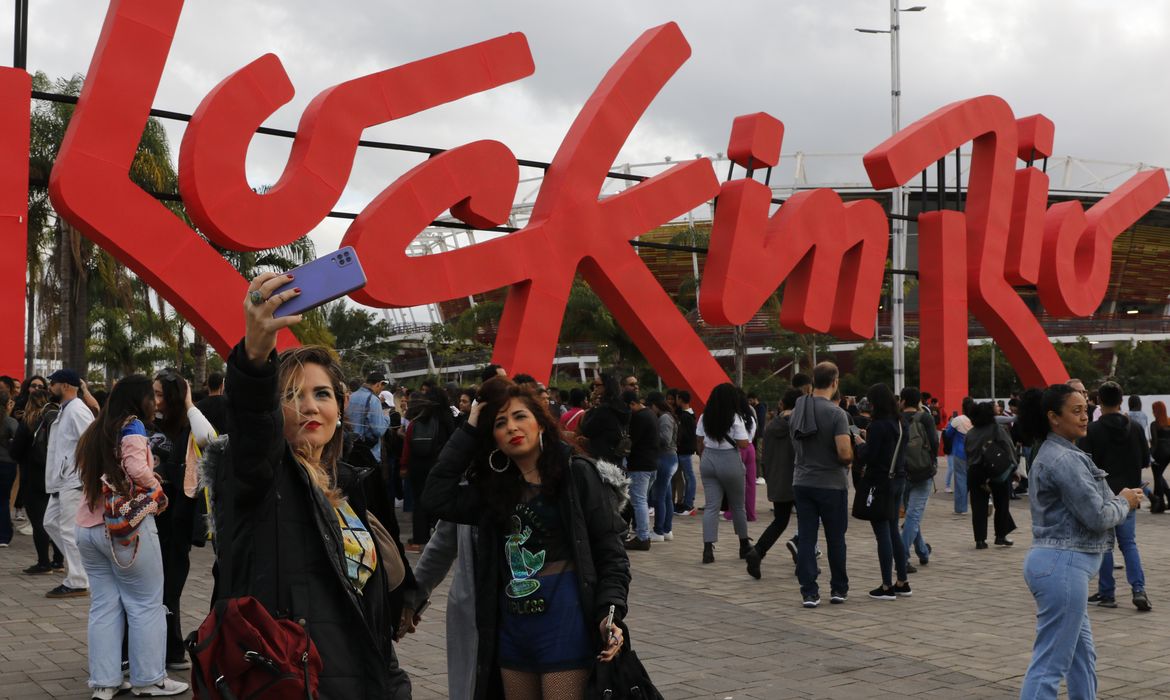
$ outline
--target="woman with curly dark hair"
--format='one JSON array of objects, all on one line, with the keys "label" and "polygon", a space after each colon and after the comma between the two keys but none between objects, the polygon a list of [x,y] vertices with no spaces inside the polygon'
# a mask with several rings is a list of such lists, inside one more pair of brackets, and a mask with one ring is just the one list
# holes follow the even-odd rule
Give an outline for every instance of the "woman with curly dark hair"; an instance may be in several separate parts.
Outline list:
[{"label": "woman with curly dark hair", "polygon": [[697,446],[700,457],[700,471],[706,502],[703,519],[703,563],[714,563],[714,546],[717,539],[722,498],[726,495],[732,517],[735,532],[740,542],[740,559],[746,558],[751,546],[748,534],[745,504],[745,466],[740,452],[749,445],[751,435],[740,412],[742,392],[733,384],[723,383],[713,389],[696,426]]},{"label": "woman with curly dark hair", "polygon": [[[610,661],[621,648],[623,636],[617,621],[624,617],[630,576],[628,559],[620,535],[625,528],[594,462],[577,454],[562,440],[559,424],[535,394],[500,377],[485,382],[466,423],[451,437],[430,475],[422,502],[441,519],[479,526],[475,555],[477,628],[479,635],[475,698],[504,697],[514,700],[580,697],[594,660]],[[612,608],[615,623],[607,627],[606,618]]]}]

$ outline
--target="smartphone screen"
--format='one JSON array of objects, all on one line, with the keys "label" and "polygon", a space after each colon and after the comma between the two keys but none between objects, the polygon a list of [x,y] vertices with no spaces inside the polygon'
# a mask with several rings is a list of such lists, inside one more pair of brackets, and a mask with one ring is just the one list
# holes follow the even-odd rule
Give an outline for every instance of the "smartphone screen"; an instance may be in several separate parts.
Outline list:
[{"label": "smartphone screen", "polygon": [[366,277],[356,253],[352,247],[347,246],[288,272],[294,276],[294,280],[278,289],[275,293],[298,287],[302,290],[300,295],[281,304],[274,313],[274,318],[300,314],[333,300],[366,285]]}]

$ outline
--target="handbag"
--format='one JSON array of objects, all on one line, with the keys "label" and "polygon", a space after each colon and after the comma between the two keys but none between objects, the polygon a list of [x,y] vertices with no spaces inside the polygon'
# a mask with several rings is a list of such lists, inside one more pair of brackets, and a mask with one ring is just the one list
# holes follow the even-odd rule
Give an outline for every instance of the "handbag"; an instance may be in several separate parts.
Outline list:
[{"label": "handbag", "polygon": [[[281,700],[295,698],[311,700],[316,697],[323,664],[321,657],[305,626],[289,619],[274,617],[259,600],[251,596],[230,597],[228,593],[232,586],[235,503],[226,483],[229,468],[219,467],[215,479],[215,493],[224,495],[216,502],[222,504],[221,537],[217,537],[218,597],[212,609],[196,631],[192,632],[185,641],[192,662],[191,681],[193,697],[202,700]],[[275,500],[277,516],[275,522],[279,522],[280,497],[277,493]],[[280,540],[278,536],[276,570],[279,577]],[[230,466],[230,458],[224,454],[224,463]]]},{"label": "handbag", "polygon": [[663,700],[663,696],[653,684],[644,666],[631,646],[629,631],[623,622],[618,621],[614,623],[623,630],[624,642],[622,648],[614,659],[608,662],[595,661],[586,682],[584,697],[589,699],[608,700],[623,700],[627,699],[646,700]]},{"label": "handbag", "polygon": [[[110,541],[114,561],[120,568],[127,568],[133,564],[138,550],[139,538],[138,529],[147,516],[160,514],[167,509],[168,500],[160,484],[156,483],[153,488],[148,488],[137,483],[126,472],[129,494],[124,494],[113,488],[103,475],[102,480],[102,494],[104,506],[103,518]],[[125,546],[134,545],[134,552],[130,562],[124,566],[119,562],[113,547],[115,543]],[[121,463],[120,447],[116,458]]]},{"label": "handbag", "polygon": [[901,449],[902,433],[901,421],[897,419],[898,431],[898,437],[887,474],[874,473],[868,467],[864,469],[861,479],[860,486],[855,492],[851,513],[854,518],[873,522],[887,519],[887,514],[889,510],[889,481],[893,479],[896,469],[897,459]]}]

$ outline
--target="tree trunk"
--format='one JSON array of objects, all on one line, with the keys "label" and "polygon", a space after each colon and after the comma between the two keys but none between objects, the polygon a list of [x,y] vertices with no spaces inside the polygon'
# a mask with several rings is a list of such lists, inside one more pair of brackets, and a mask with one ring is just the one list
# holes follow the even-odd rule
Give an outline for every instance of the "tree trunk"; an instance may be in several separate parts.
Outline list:
[{"label": "tree trunk", "polygon": [[207,373],[207,343],[205,338],[195,329],[191,347],[193,355],[193,389],[200,389],[206,385]]},{"label": "tree trunk", "polygon": [[39,283],[30,275],[27,286],[26,301],[25,358],[25,368],[24,373],[25,379],[34,375],[34,360],[37,348],[34,337],[35,329],[35,322],[36,296]]}]

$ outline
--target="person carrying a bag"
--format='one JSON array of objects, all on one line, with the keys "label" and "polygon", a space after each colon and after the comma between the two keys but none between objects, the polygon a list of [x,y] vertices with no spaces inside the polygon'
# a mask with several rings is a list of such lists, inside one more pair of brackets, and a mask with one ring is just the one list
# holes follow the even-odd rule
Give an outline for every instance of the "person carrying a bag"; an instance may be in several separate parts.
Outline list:
[{"label": "person carrying a bag", "polygon": [[[478,640],[475,699],[506,697],[510,700],[581,697],[593,665],[612,663],[626,638],[620,623],[627,610],[630,565],[620,536],[624,527],[597,464],[575,453],[562,439],[559,423],[534,393],[501,377],[486,381],[466,423],[451,436],[430,475],[423,496],[423,505],[444,520],[479,526],[474,556]],[[637,658],[623,652],[622,660]]]},{"label": "person carrying a bag", "polygon": [[[867,500],[865,512],[859,512],[860,504],[855,508],[855,515],[867,515],[875,536],[882,582],[879,587],[869,592],[869,597],[878,600],[895,600],[898,596],[911,596],[906,569],[907,558],[899,527],[899,512],[906,480],[906,452],[909,436],[904,429],[895,396],[887,385],[880,383],[870,387],[867,397],[872,407],[872,419],[866,430],[865,441],[857,440],[858,461],[864,470],[857,496]],[[891,576],[896,572],[897,581]]]},{"label": "person carrying a bag", "polygon": [[[245,337],[232,351],[227,361],[228,455],[219,465],[205,465],[204,481],[212,477],[218,565],[215,610],[189,641],[199,697],[222,697],[206,689],[207,678],[215,682],[217,665],[235,695],[261,698],[402,699],[411,697],[410,681],[397,660],[392,641],[401,610],[401,587],[414,585],[401,548],[368,512],[360,480],[368,474],[340,461],[344,439],[341,424],[346,393],[345,377],[331,349],[306,345],[276,354],[277,332],[302,320],[299,315],[274,318],[274,310],[300,293],[295,289],[275,293],[293,277],[265,272],[251,281],[245,302]],[[232,628],[232,615],[256,615],[257,624],[280,638],[257,640],[260,646],[292,649],[291,658],[261,658],[251,665],[263,680],[266,666],[283,669],[288,661],[302,674],[286,674],[289,684],[263,694],[247,694],[261,684],[226,666],[241,662],[238,649],[215,638],[217,628]]]},{"label": "person carrying a bag", "polygon": [[1009,509],[1012,485],[1012,476],[1018,467],[1018,461],[1013,442],[1003,425],[996,422],[994,404],[990,401],[977,404],[971,414],[972,428],[968,431],[965,441],[973,533],[977,549],[987,549],[988,494],[994,507],[994,544],[1001,546],[1012,546],[1014,542],[1006,537],[1017,528]]},{"label": "person carrying a bag", "polygon": [[[117,381],[104,410],[83,434],[78,445],[77,464],[83,490],[83,500],[77,514],[77,545],[89,580],[91,596],[88,629],[89,684],[93,698],[105,700],[130,687],[139,696],[171,696],[187,691],[189,685],[167,678],[165,663],[167,627],[163,599],[163,567],[155,517],[166,500],[155,474],[144,422],[153,419],[156,401],[149,377],[134,374]],[[128,630],[130,683],[124,682],[121,662],[124,630]],[[117,504],[127,505],[129,518],[118,521]],[[115,532],[107,531],[107,523],[119,529]]]}]

